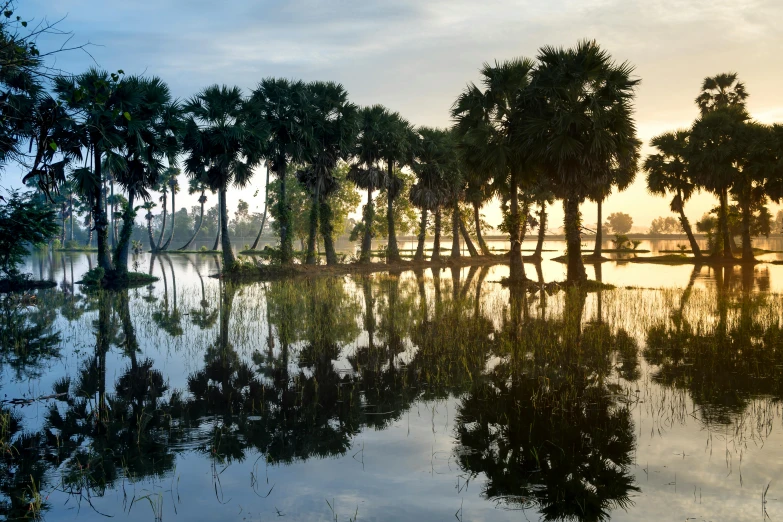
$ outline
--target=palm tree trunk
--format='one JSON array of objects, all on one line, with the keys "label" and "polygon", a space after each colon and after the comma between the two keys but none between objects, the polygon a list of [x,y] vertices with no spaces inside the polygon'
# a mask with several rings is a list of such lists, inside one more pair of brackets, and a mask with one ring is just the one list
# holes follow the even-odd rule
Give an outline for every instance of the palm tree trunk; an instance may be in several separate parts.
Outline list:
[{"label": "palm tree trunk", "polygon": [[69,194],[70,219],[70,223],[71,227],[70,232],[70,241],[74,242],[74,215],[73,194]]},{"label": "palm tree trunk", "polygon": [[540,204],[541,208],[539,214],[539,224],[538,239],[533,257],[539,260],[542,258],[543,245],[545,237],[547,224],[546,201],[541,201]]},{"label": "palm tree trunk", "polygon": [[398,248],[395,228],[393,208],[392,188],[393,182],[393,162],[388,162],[387,169],[387,217],[388,239],[386,260],[387,264],[401,261]]},{"label": "palm tree trunk", "polygon": [[291,226],[291,218],[287,200],[286,191],[287,164],[285,156],[279,157],[277,163],[278,169],[277,173],[280,180],[280,185],[278,207],[278,214],[280,219],[281,263],[286,264],[292,263],[293,257],[292,236],[290,228]]},{"label": "palm tree trunk", "polygon": [[480,204],[477,202],[473,202],[474,216],[475,225],[478,244],[482,254],[485,255],[489,255],[490,251],[484,239],[481,231],[480,212]]},{"label": "palm tree trunk", "polygon": [[266,173],[265,196],[265,206],[263,214],[261,226],[257,235],[251,247],[251,251],[256,249],[260,239],[263,232],[266,221],[268,208],[269,204],[269,190],[270,170],[267,164]]},{"label": "palm tree trunk", "polygon": [[441,226],[441,209],[439,206],[435,211],[434,235],[433,250],[431,256],[431,261],[436,262],[441,261],[440,252]]},{"label": "palm tree trunk", "polygon": [[319,207],[320,191],[318,185],[317,185],[312,197],[310,214],[309,219],[309,228],[306,259],[306,264],[311,265],[316,264],[316,245],[319,216]]},{"label": "palm tree trunk", "polygon": [[702,255],[701,251],[695,238],[689,222],[684,212],[684,206],[681,195],[677,194],[671,206],[676,208],[679,214],[681,227],[682,227],[687,236],[693,253],[695,258],[701,259]]},{"label": "palm tree trunk", "polygon": [[112,233],[112,248],[116,247],[117,237],[115,222],[115,211],[114,207],[115,203],[114,196],[114,182],[113,175],[110,171],[109,175],[112,176],[110,182],[111,206],[110,221]]},{"label": "palm tree trunk", "polygon": [[720,196],[720,210],[719,221],[720,233],[723,238],[723,257],[729,259],[733,259],[733,254],[732,250],[731,239],[728,223],[728,202],[727,189],[722,189]]},{"label": "palm tree trunk", "polygon": [[742,260],[746,262],[754,261],[754,256],[752,248],[752,242],[750,230],[751,226],[751,215],[750,202],[748,197],[743,197],[741,202],[742,222],[742,230],[741,234],[742,240]]},{"label": "palm tree trunk", "polygon": [[172,203],[171,226],[171,232],[167,240],[163,246],[162,245],[162,250],[167,250],[173,238],[174,232],[176,214],[175,201],[175,191],[173,186],[172,189]]},{"label": "palm tree trunk", "polygon": [[602,253],[602,239],[603,241],[602,232],[602,199],[597,200],[597,225],[595,243],[593,254],[596,257],[601,257]]},{"label": "palm tree trunk", "polygon": [[520,234],[521,222],[519,210],[519,198],[516,177],[512,174],[511,187],[511,221],[509,233],[511,246],[510,251],[510,274],[509,279],[513,282],[524,281],[526,278],[524,271],[524,266],[522,258]]},{"label": "palm tree trunk", "polygon": [[111,268],[111,262],[109,256],[108,248],[107,223],[103,198],[101,165],[101,151],[97,143],[94,147],[94,168],[95,176],[99,181],[96,185],[94,192],[93,212],[95,221],[95,230],[97,234],[98,262],[98,266],[109,272]]},{"label": "palm tree trunk", "polygon": [[93,231],[93,223],[92,214],[91,212],[88,216],[88,226],[87,224],[88,232],[88,236],[86,244],[87,247],[91,247],[92,243]]},{"label": "palm tree trunk", "polygon": [[425,208],[421,210],[420,228],[419,233],[417,239],[417,247],[414,258],[415,261],[422,261],[424,258],[424,250],[426,235],[426,231],[428,214],[428,210]]},{"label": "palm tree trunk", "polygon": [[368,193],[368,200],[364,212],[364,221],[365,227],[361,246],[360,259],[361,262],[369,262],[370,260],[372,243],[372,225],[374,217],[373,198],[372,199],[373,187],[371,184],[367,189]]},{"label": "palm tree trunk", "polygon": [[324,242],[324,248],[326,256],[327,265],[333,265],[338,263],[337,255],[334,244],[334,230],[332,220],[333,218],[331,206],[329,202],[325,200],[320,203],[319,221],[321,234]]},{"label": "palm tree trunk", "polygon": [[193,234],[187,243],[183,246],[177,249],[181,251],[183,250],[187,250],[194,241],[198,234],[200,230],[203,223],[204,209],[204,200],[203,202],[204,195],[204,191],[202,191],[200,199],[200,216],[199,221],[195,229]]},{"label": "palm tree trunk", "polygon": [[226,198],[226,188],[225,184],[221,187],[219,200],[221,218],[220,222],[221,232],[221,242],[223,262],[223,271],[232,270],[235,260],[235,258],[231,246],[228,228],[228,218]]},{"label": "palm tree trunk", "polygon": [[469,252],[471,257],[478,257],[479,253],[470,237],[461,215],[459,217],[459,228]]},{"label": "palm tree trunk", "polygon": [[459,223],[460,225],[459,204],[457,199],[455,196],[452,211],[452,236],[451,259],[458,259],[461,257],[460,234]]},{"label": "palm tree trunk", "polygon": [[159,251],[161,250],[163,238],[166,229],[167,219],[167,192],[163,192],[162,199],[163,214],[162,221],[162,227],[160,231],[158,239],[154,250]]},{"label": "palm tree trunk", "polygon": [[151,210],[150,213],[150,217],[147,218],[147,227],[150,245],[150,248],[151,252],[155,252],[155,247],[154,236],[152,230],[152,225]]},{"label": "palm tree trunk", "polygon": [[218,206],[217,227],[216,225],[217,231],[216,238],[212,250],[217,251],[220,243],[221,233],[221,221],[222,219],[220,209],[220,196],[221,188],[218,191]]},{"label": "palm tree trunk", "polygon": [[579,202],[576,197],[571,196],[564,199],[565,230],[567,249],[567,280],[570,282],[581,282],[587,279],[585,268],[582,260],[581,253],[580,223]]},{"label": "palm tree trunk", "polygon": [[115,257],[114,262],[116,272],[120,275],[128,273],[128,263],[130,240],[132,234],[135,217],[135,213],[133,209],[135,194],[133,190],[128,191],[128,202],[127,206],[124,210],[122,218],[122,227],[115,250]]}]

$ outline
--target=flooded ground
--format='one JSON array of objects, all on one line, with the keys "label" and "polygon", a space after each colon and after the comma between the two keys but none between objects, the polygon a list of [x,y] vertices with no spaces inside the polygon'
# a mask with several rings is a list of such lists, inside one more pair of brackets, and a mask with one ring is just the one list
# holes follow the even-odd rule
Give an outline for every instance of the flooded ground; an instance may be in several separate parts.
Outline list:
[{"label": "flooded ground", "polygon": [[[88,295],[75,283],[94,261],[88,254],[47,253],[30,258],[27,271],[58,282],[58,288],[37,292],[35,300],[0,297],[0,451],[0,517],[60,520],[309,520],[783,520],[783,425],[780,399],[783,382],[783,266],[767,264],[721,269],[608,262],[588,268],[588,274],[618,288],[594,292],[508,289],[496,283],[509,274],[506,266],[401,272],[363,277],[320,278],[234,286],[208,276],[219,271],[219,258],[209,255],[138,255],[130,263],[161,278],[151,287]],[[525,267],[528,278],[545,282],[564,280],[565,265],[548,260]],[[657,252],[677,245],[653,243],[639,246]]]}]

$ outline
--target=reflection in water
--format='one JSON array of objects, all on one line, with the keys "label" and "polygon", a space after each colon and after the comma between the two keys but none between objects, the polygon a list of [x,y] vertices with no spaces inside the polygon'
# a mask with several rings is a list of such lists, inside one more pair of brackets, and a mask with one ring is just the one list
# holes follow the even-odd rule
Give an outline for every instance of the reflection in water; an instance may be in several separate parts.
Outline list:
[{"label": "reflection in water", "polygon": [[[675,391],[693,404],[677,421],[687,433],[675,443],[703,442],[702,428],[748,433],[762,444],[773,435],[781,390],[781,304],[770,291],[770,270],[760,267],[746,269],[694,267],[682,290],[606,289],[566,291],[546,283],[544,266],[536,266],[537,285],[509,290],[494,284],[504,275],[491,267],[433,269],[348,278],[321,277],[238,286],[208,277],[215,260],[209,257],[152,256],[149,267],[161,280],[147,289],[84,294],[74,284],[74,258],[52,257],[61,289],[40,291],[34,303],[13,295],[0,301],[0,373],[7,398],[0,406],[0,516],[11,519],[39,513],[57,518],[74,504],[88,514],[115,516],[122,510],[141,520],[150,515],[135,505],[141,497],[157,518],[200,515],[208,489],[218,516],[232,516],[253,499],[268,499],[267,516],[283,505],[291,517],[323,518],[323,500],[334,487],[352,491],[370,518],[422,519],[444,514],[425,507],[457,499],[458,518],[509,519],[508,512],[520,509],[546,520],[603,520],[613,517],[647,519],[642,507],[661,503],[663,493],[650,484],[652,462],[636,465],[639,451],[668,444],[666,429],[641,447],[642,430],[656,423]],[[406,455],[421,455],[426,448],[428,478],[444,490],[387,491],[384,484],[411,479],[400,466]],[[210,483],[180,491],[160,483],[180,483],[180,466],[189,467],[185,479],[204,476]],[[55,370],[43,394],[23,395],[19,383],[45,377]],[[394,505],[375,508],[402,493],[412,500],[411,512]],[[688,462],[706,474],[710,464],[708,455]],[[435,473],[437,455],[447,455],[447,466]],[[436,410],[446,411],[441,432],[436,425]],[[608,265],[592,267],[599,280],[605,277]],[[44,404],[42,417],[33,413],[33,404]],[[348,486],[354,473],[362,473],[353,487]],[[160,338],[174,348],[159,349]]]}]

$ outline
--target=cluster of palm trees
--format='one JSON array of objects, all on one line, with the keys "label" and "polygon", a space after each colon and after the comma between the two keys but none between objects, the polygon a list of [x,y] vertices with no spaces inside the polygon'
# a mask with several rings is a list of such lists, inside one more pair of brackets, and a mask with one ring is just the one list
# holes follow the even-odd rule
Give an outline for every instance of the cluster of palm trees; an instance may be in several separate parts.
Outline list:
[{"label": "cluster of palm trees", "polygon": [[734,262],[733,238],[729,230],[728,212],[730,195],[736,200],[741,214],[742,261],[754,261],[751,239],[751,225],[754,207],[762,206],[770,199],[778,202],[783,196],[783,124],[765,125],[752,120],[746,108],[748,93],[736,73],[726,73],[704,79],[701,92],[695,100],[701,112],[690,128],[667,132],[652,139],[651,144],[658,151],[645,159],[644,167],[648,174],[647,185],[652,194],[672,194],[671,210],[677,213],[682,227],[688,236],[692,251],[697,258],[703,257],[684,211],[684,203],[697,191],[704,190],[714,194],[719,199],[718,234],[720,240],[715,242],[713,255]]},{"label": "cluster of palm trees", "polygon": [[[129,76],[92,69],[76,77],[61,77],[54,80],[53,96],[42,97],[32,177],[63,179],[69,173],[75,192],[88,201],[91,225],[97,235],[98,264],[106,273],[127,274],[130,237],[138,207],[147,210],[150,248],[154,251],[169,249],[172,236],[164,237],[170,195],[173,221],[180,165],[189,179],[189,193],[198,195],[202,210],[193,237],[198,233],[208,192],[218,193],[220,225],[214,248],[221,247],[225,270],[231,270],[235,262],[228,230],[227,190],[246,186],[261,164],[278,180],[273,214],[279,234],[279,261],[293,263],[292,228],[286,173],[294,172],[311,197],[306,263],[316,264],[318,245],[322,240],[328,264],[337,263],[330,201],[340,182],[333,174],[338,166],[349,165],[348,180],[368,194],[363,214],[360,262],[370,262],[376,191],[384,192],[388,225],[387,263],[400,262],[394,218],[395,201],[404,196],[421,211],[415,260],[423,260],[429,219],[434,216],[433,260],[439,260],[443,213],[451,217],[452,257],[460,257],[462,238],[473,256],[490,253],[481,233],[480,209],[491,201],[500,201],[504,230],[510,239],[511,280],[526,280],[520,247],[528,229],[538,226],[540,239],[534,257],[539,257],[547,222],[547,207],[559,198],[564,204],[568,280],[587,279],[581,252],[581,203],[587,199],[597,202],[600,224],[602,201],[615,189],[622,190],[635,179],[641,145],[636,133],[632,102],[638,81],[629,63],[617,63],[596,42],[585,40],[570,48],[542,47],[534,59],[520,58],[481,67],[481,85],[469,84],[452,105],[452,128],[415,127],[402,116],[380,105],[359,107],[350,102],[343,86],[330,82],[306,82],[266,77],[246,96],[239,87],[212,85],[183,103],[173,99],[167,85],[157,77]],[[724,255],[731,256],[725,216],[728,194],[737,198],[746,223],[752,204],[762,198],[783,196],[783,177],[779,177],[781,126],[766,127],[751,121],[744,106],[747,93],[734,74],[708,78],[697,101],[702,114],[690,130],[662,135],[651,142],[660,151],[645,160],[650,191],[675,193],[671,208],[679,213],[695,254],[701,255],[681,206],[698,189],[710,190],[720,198]],[[106,183],[108,179],[122,225],[109,255]],[[160,192],[164,226],[157,240],[152,233],[152,192]],[[414,172],[416,182],[403,195],[402,168]],[[464,221],[470,207],[478,249],[473,242]],[[743,234],[743,257],[752,256],[747,226]],[[595,255],[600,257],[601,231],[597,230]],[[127,197],[113,194],[115,181]]]}]

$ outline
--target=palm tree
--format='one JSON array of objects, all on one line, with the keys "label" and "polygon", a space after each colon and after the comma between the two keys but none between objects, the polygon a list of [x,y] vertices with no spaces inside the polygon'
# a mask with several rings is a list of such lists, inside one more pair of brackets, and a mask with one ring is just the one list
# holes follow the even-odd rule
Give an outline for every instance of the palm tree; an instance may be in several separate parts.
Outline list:
[{"label": "palm tree", "polygon": [[261,143],[259,153],[265,157],[268,165],[280,181],[278,199],[278,213],[280,224],[280,256],[282,264],[291,263],[293,258],[291,215],[286,193],[286,175],[288,164],[300,162],[306,152],[311,151],[315,146],[312,134],[312,126],[307,120],[310,105],[309,94],[305,82],[265,77],[251,94],[249,109],[264,127],[268,138]]},{"label": "palm tree", "polygon": [[440,209],[447,197],[443,185],[444,167],[451,159],[451,151],[447,145],[449,141],[448,132],[441,129],[425,127],[419,127],[418,132],[421,137],[416,160],[412,163],[412,168],[417,178],[417,182],[411,187],[409,196],[413,204],[421,210],[421,217],[417,247],[414,260],[419,261],[424,260],[424,247],[426,235],[428,212],[436,212],[436,220],[439,224],[436,228],[436,244],[432,254],[434,259],[439,255],[440,241],[439,218]]},{"label": "palm tree", "polygon": [[317,146],[305,152],[303,159],[307,167],[298,171],[297,176],[300,182],[308,188],[312,198],[306,260],[306,264],[315,264],[317,231],[320,222],[326,248],[327,264],[335,264],[337,259],[332,240],[332,225],[329,219],[332,211],[326,207],[323,216],[320,212],[323,205],[330,205],[326,198],[338,188],[333,172],[339,160],[348,160],[354,146],[358,127],[358,108],[348,101],[348,94],[342,85],[331,82],[314,82],[307,85],[310,100],[309,117],[312,127],[311,132]]},{"label": "palm tree", "polygon": [[384,137],[383,132],[383,126],[389,114],[387,109],[379,104],[374,106],[361,108],[359,116],[359,133],[355,152],[356,162],[349,171],[348,178],[360,188],[367,190],[367,202],[364,208],[363,215],[364,227],[360,255],[360,262],[370,262],[372,242],[372,229],[375,213],[373,201],[373,193],[375,189],[380,187],[385,178],[383,171],[379,168],[379,164],[383,159],[380,146]]},{"label": "palm tree", "polygon": [[647,173],[647,188],[653,194],[664,196],[668,193],[672,193],[673,197],[670,206],[671,210],[679,215],[681,225],[688,238],[694,256],[699,260],[702,256],[701,252],[687,217],[684,212],[684,204],[694,193],[698,187],[690,171],[688,159],[689,139],[689,133],[686,129],[662,134],[653,138],[649,143],[659,151],[646,157],[644,164],[644,169]]},{"label": "palm tree", "polygon": [[202,90],[185,104],[185,110],[188,116],[183,144],[186,152],[185,168],[188,175],[207,181],[211,189],[219,191],[220,232],[222,240],[223,269],[230,272],[235,261],[228,232],[228,215],[226,201],[226,193],[230,184],[240,187],[245,186],[252,176],[252,169],[259,161],[258,151],[260,147],[261,131],[257,122],[252,116],[239,88],[214,85]]},{"label": "palm tree", "polygon": [[527,163],[527,148],[518,146],[514,143],[512,133],[514,123],[522,119],[525,107],[518,101],[529,84],[534,63],[531,59],[521,58],[491,65],[485,63],[481,70],[483,90],[473,84],[469,84],[453,105],[450,113],[455,121],[455,129],[466,167],[470,171],[484,173],[507,198],[510,204],[506,221],[511,245],[510,258],[510,280],[515,281],[526,280],[521,251],[521,239],[522,227],[526,224],[527,216],[520,216],[519,188],[531,184],[534,172]]},{"label": "palm tree", "polygon": [[393,209],[393,204],[402,189],[402,181],[395,173],[395,169],[412,164],[415,152],[414,148],[418,142],[413,126],[396,112],[387,112],[382,120],[382,125],[380,129],[382,136],[381,140],[377,143],[380,149],[380,154],[386,166],[386,172],[384,178],[384,188],[387,194],[387,217],[388,237],[386,263],[400,262],[400,258],[396,236]]},{"label": "palm tree", "polygon": [[269,191],[270,175],[270,171],[268,163],[265,163],[266,176],[265,185],[264,211],[263,212],[261,225],[258,233],[250,249],[254,251],[257,247],[262,235],[264,229],[266,224],[269,207]]},{"label": "palm tree", "polygon": [[698,184],[717,196],[720,202],[718,219],[720,233],[723,239],[723,255],[725,259],[733,260],[732,239],[728,223],[728,193],[736,183],[739,188],[743,174],[741,169],[747,145],[744,139],[749,117],[743,106],[730,106],[708,112],[702,116],[693,124],[690,134],[689,162]]},{"label": "palm tree", "polygon": [[465,199],[471,206],[473,210],[473,217],[476,236],[480,251],[484,255],[489,255],[490,251],[483,237],[481,229],[481,207],[495,196],[495,192],[491,177],[486,171],[471,169],[466,163],[464,175],[466,180]]},{"label": "palm tree", "polygon": [[572,49],[549,47],[540,48],[538,56],[539,65],[523,98],[526,116],[516,129],[520,138],[519,146],[528,148],[548,179],[556,196],[564,201],[565,225],[567,248],[567,277],[569,281],[581,281],[587,278],[581,255],[581,218],[578,205],[594,191],[596,186],[611,184],[611,169],[632,161],[638,146],[631,103],[638,80],[631,78],[633,67],[627,63],[615,64],[608,53],[600,48],[594,41],[581,41]]},{"label": "palm tree", "polygon": [[[731,118],[709,117],[710,113],[727,111],[734,115],[734,119],[746,119],[745,101],[749,96],[743,83],[739,81],[737,73],[730,72],[704,78],[701,91],[695,101],[701,112],[701,117],[694,125],[697,140],[690,140],[695,147],[707,153],[712,149],[706,141],[700,146],[699,141],[717,138],[713,132],[718,125],[732,126]],[[723,253],[726,258],[733,258],[728,221],[728,192],[731,181],[724,168],[723,175],[714,178],[710,172],[709,159],[703,154],[697,153],[694,163],[699,164],[704,164],[703,179],[711,188],[707,188],[718,196],[720,202],[719,217],[719,229],[723,239]],[[714,147],[715,152],[719,152],[720,147]],[[722,119],[723,123],[718,122]]]},{"label": "palm tree", "polygon": [[195,227],[193,234],[187,243],[177,250],[187,250],[191,245],[197,236],[203,223],[204,211],[204,206],[207,200],[206,191],[210,189],[209,185],[200,179],[193,177],[189,179],[188,191],[189,195],[201,192],[198,201],[200,205],[200,213],[198,222]]},{"label": "palm tree", "polygon": [[139,94],[122,76],[122,72],[112,73],[92,68],[83,74],[73,77],[59,77],[55,79],[54,88],[60,102],[79,117],[73,124],[74,132],[81,136],[83,145],[92,153],[93,169],[81,168],[73,172],[79,191],[90,199],[95,230],[98,237],[98,262],[100,267],[107,271],[112,269],[107,242],[107,222],[102,191],[104,179],[101,166],[104,154],[122,146],[124,132],[139,101]]},{"label": "palm tree", "polygon": [[162,245],[161,250],[167,250],[173,237],[174,233],[176,211],[175,200],[175,195],[179,190],[178,177],[180,170],[174,167],[169,167],[168,172],[168,186],[171,193],[171,207],[172,211],[171,216],[171,232],[166,242]]},{"label": "palm tree", "polygon": [[608,180],[601,180],[594,188],[589,197],[592,200],[597,203],[597,218],[596,239],[593,255],[596,259],[601,257],[603,236],[602,215],[602,203],[611,193],[614,188],[617,188],[618,192],[626,189],[632,184],[635,179],[638,167],[639,151],[642,142],[637,142],[636,146],[631,148],[628,152],[628,156],[610,166],[608,170]]},{"label": "palm tree", "polygon": [[152,210],[156,205],[153,201],[147,201],[140,207],[147,211],[145,215],[145,218],[147,222],[147,228],[149,239],[150,249],[154,254],[155,250],[155,243],[153,234],[152,229],[152,221],[153,217]]},{"label": "palm tree", "polygon": [[744,108],[746,99],[749,95],[745,89],[744,83],[739,81],[737,73],[731,72],[729,73],[723,73],[710,77],[705,78],[702,85],[702,90],[695,101],[700,110],[703,115],[713,111],[728,107],[735,106]]}]

